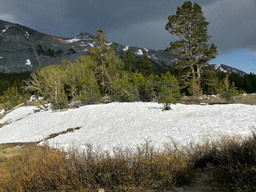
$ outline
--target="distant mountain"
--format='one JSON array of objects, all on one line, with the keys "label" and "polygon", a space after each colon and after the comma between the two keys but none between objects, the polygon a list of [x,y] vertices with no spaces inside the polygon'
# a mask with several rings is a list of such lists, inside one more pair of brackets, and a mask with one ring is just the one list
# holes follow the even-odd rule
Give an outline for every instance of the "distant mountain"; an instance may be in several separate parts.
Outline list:
[{"label": "distant mountain", "polygon": [[[11,72],[34,71],[40,61],[43,67],[52,64],[60,64],[62,60],[68,60],[73,61],[78,57],[87,53],[89,47],[94,46],[94,40],[95,36],[88,33],[80,33],[71,38],[59,37],[42,33],[21,25],[0,20],[0,72]],[[175,56],[163,50],[156,50],[134,47],[130,47],[136,58],[138,58],[145,54],[149,56],[153,68],[158,71],[169,68],[175,60]],[[116,53],[121,56],[128,50],[128,46],[118,44],[114,42]]]},{"label": "distant mountain", "polygon": [[[81,55],[87,54],[88,48],[94,46],[94,40],[95,36],[88,33],[80,33],[72,37],[59,37],[42,33],[24,26],[0,20],[0,72],[10,72],[33,71],[35,70],[39,62],[41,61],[42,67],[53,64],[60,64],[62,60],[66,60],[73,61]],[[176,56],[164,50],[156,50],[123,45],[114,42],[114,45],[117,55],[121,56],[130,48],[137,59],[144,55],[144,54],[148,56],[151,62],[153,69],[157,71],[161,71],[166,69],[173,64],[177,60]],[[241,74],[243,77],[246,73],[240,70],[222,64],[220,65],[216,65],[216,69],[229,73],[234,72]]]},{"label": "distant mountain", "polygon": [[236,68],[231,67],[223,64],[218,64],[220,65],[215,65],[215,69],[216,69],[218,70],[229,74],[234,73],[238,74],[243,77],[243,76],[247,75],[245,74],[248,74],[243,71]]}]

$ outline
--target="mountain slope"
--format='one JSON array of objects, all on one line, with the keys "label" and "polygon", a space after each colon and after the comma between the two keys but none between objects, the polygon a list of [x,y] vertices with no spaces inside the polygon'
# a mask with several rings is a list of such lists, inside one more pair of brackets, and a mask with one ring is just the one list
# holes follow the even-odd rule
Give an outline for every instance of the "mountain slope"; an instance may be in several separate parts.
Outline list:
[{"label": "mountain slope", "polygon": [[[0,20],[0,43],[1,47],[0,52],[0,72],[11,72],[34,71],[40,61],[43,67],[52,64],[60,64],[62,60],[68,60],[73,61],[79,56],[87,53],[89,47],[93,46],[95,36],[87,33],[79,33],[74,37],[70,38],[58,37],[41,33],[24,26]],[[131,48],[136,58],[140,57],[144,54],[148,55],[154,69],[159,71],[165,69],[175,61],[175,56],[163,50],[149,50],[144,48],[132,47]],[[120,45],[114,42],[116,53],[120,56],[122,56],[129,46]]]},{"label": "mountain slope", "polygon": [[[61,37],[45,34],[21,25],[0,20],[0,72],[10,72],[33,71],[35,70],[39,62],[41,61],[42,67],[53,64],[60,64],[62,60],[66,60],[73,61],[78,57],[87,53],[89,47],[94,46],[94,40],[95,36],[88,33],[80,33],[71,38]],[[114,43],[114,45],[117,55],[122,56],[130,47],[137,61],[142,55],[146,54],[150,59],[152,66],[155,71],[161,71],[166,69],[170,66],[177,60],[176,56],[164,50],[157,50],[135,47],[131,46],[131,47]],[[244,76],[246,73],[242,71],[222,64],[223,65],[216,65],[215,69],[229,73],[234,72]]]},{"label": "mountain slope", "polygon": [[247,74],[245,72],[235,68],[222,64],[219,65],[215,65],[215,69],[216,69],[223,72],[228,73],[228,74],[235,73],[243,77],[244,76]]}]

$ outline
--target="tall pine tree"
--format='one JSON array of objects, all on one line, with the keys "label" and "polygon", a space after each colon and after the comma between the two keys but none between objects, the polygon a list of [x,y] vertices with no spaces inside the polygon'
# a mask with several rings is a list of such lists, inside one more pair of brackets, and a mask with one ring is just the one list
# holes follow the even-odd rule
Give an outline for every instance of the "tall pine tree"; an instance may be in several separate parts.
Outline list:
[{"label": "tall pine tree", "polygon": [[95,38],[94,46],[89,48],[89,52],[92,57],[96,62],[97,64],[97,72],[96,76],[98,80],[101,90],[102,93],[106,93],[106,55],[107,55],[109,51],[109,47],[107,43],[106,42],[106,38],[105,34],[103,30],[99,29]]},{"label": "tall pine tree", "polygon": [[136,70],[136,59],[135,59],[131,49],[129,48],[125,53],[123,57],[124,65],[124,69],[129,72],[135,72]]},{"label": "tall pine tree", "polygon": [[181,74],[181,80],[184,82],[183,87],[192,86],[192,90],[194,95],[203,94],[202,85],[202,73],[204,69],[208,64],[209,61],[214,58],[217,53],[217,50],[214,44],[210,45],[207,43],[210,37],[207,32],[207,27],[209,24],[203,14],[201,7],[196,3],[192,4],[190,1],[186,1],[182,6],[177,8],[177,11],[175,15],[170,15],[168,18],[168,22],[164,28],[172,34],[178,36],[179,40],[175,41],[171,41],[169,51],[174,54],[178,55],[178,61],[176,66]]}]

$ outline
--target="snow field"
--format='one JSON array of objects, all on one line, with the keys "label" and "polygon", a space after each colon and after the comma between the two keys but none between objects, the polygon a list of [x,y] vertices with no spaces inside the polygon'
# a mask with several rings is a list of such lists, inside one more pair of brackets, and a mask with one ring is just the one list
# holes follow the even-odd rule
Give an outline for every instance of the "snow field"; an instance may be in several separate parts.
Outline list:
[{"label": "snow field", "polygon": [[83,106],[77,109],[70,109],[66,111],[57,112],[47,111],[35,113],[33,111],[37,107],[22,107],[15,110],[5,116],[0,122],[1,123],[9,122],[9,124],[0,128],[0,143],[25,142],[34,142],[39,141],[43,144],[45,138],[54,133],[60,133],[70,128],[82,127],[80,129],[65,134],[61,134],[56,137],[45,141],[51,146],[66,150],[73,147],[80,149],[85,149],[88,144],[92,144],[95,147],[99,147],[103,150],[111,150],[115,147],[127,148],[135,148],[137,145],[144,144],[146,140],[151,141],[151,145],[161,148],[173,139],[179,144],[186,145],[190,143],[196,143],[208,140],[218,140],[222,135],[227,136],[239,135],[244,136],[251,135],[251,131],[256,125],[256,106],[252,105],[235,104],[225,105],[189,105],[177,104],[171,106],[173,110],[169,111],[162,111],[162,104],[154,103],[133,102],[135,103],[113,103]]}]

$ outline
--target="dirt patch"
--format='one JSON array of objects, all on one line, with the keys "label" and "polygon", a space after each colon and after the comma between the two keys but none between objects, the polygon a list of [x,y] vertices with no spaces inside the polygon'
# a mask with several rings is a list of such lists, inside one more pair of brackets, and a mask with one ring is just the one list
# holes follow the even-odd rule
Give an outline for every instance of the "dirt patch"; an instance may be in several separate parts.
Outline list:
[{"label": "dirt patch", "polygon": [[7,159],[12,157],[20,155],[28,151],[37,146],[37,143],[7,143],[5,144],[1,144],[0,147],[0,159],[7,158]]},{"label": "dirt patch", "polygon": [[193,174],[190,175],[188,179],[189,180],[189,184],[185,184],[175,189],[170,191],[171,192],[217,192],[222,191],[218,188],[217,188],[207,181],[207,176],[209,175],[206,168],[199,168],[194,170]]},{"label": "dirt patch", "polygon": [[66,134],[70,132],[75,132],[73,131],[78,130],[82,127],[77,127],[75,128],[70,128],[64,131],[58,133],[54,133],[50,135],[46,138],[43,140],[48,140],[56,137],[60,135]]}]

